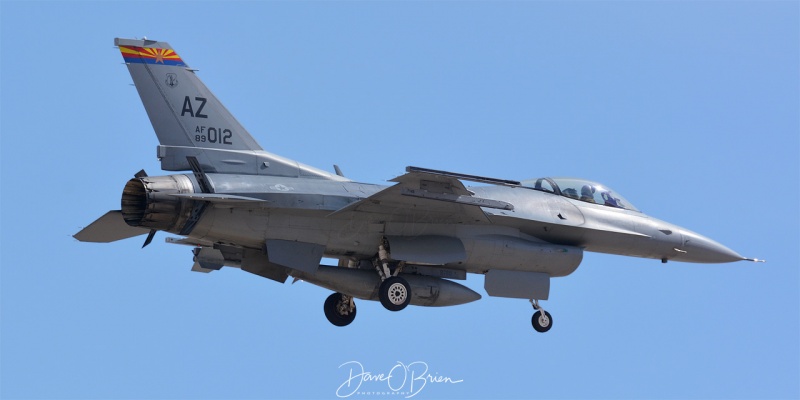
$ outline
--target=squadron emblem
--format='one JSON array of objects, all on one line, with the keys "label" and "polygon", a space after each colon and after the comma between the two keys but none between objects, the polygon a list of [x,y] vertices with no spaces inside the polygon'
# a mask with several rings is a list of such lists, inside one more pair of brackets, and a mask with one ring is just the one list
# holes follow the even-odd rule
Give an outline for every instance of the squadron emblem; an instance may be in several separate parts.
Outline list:
[{"label": "squadron emblem", "polygon": [[166,85],[172,88],[177,87],[178,83],[177,77],[175,73],[168,73],[167,72],[165,81]]}]

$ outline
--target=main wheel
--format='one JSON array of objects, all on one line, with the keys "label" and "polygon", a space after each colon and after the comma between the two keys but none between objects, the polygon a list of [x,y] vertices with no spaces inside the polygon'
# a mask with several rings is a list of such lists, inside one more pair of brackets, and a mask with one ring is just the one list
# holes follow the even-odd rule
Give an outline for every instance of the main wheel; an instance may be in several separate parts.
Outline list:
[{"label": "main wheel", "polygon": [[553,322],[552,316],[545,310],[543,314],[541,311],[536,311],[532,317],[532,325],[534,329],[538,332],[545,332],[549,331],[552,326]]},{"label": "main wheel", "polygon": [[324,313],[329,322],[336,326],[342,327],[351,324],[356,316],[356,308],[353,304],[353,309],[349,311],[349,301],[345,303],[341,293],[333,293],[328,297],[324,303]]},{"label": "main wheel", "polygon": [[398,277],[389,277],[380,284],[379,291],[379,298],[382,305],[387,309],[391,311],[399,311],[403,309],[409,304],[411,297],[411,291],[409,285],[405,279]]}]

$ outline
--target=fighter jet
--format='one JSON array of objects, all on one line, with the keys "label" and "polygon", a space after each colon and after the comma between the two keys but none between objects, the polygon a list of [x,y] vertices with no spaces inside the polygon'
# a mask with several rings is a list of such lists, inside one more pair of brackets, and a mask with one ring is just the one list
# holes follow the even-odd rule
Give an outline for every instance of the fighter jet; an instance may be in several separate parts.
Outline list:
[{"label": "fighter jet", "polygon": [[[206,273],[230,266],[282,283],[291,277],[334,291],[324,303],[324,314],[334,326],[348,326],[356,317],[355,299],[378,300],[389,311],[399,311],[408,306],[452,306],[479,300],[482,295],[454,281],[466,279],[468,273],[483,275],[487,295],[529,300],[535,310],[531,320],[534,330],[545,333],[553,326],[553,317],[538,303],[549,298],[551,278],[571,275],[581,263],[584,251],[693,263],[723,263],[756,259],[746,258],[705,236],[644,214],[610,187],[583,179],[547,177],[516,181],[408,166],[389,186],[358,182],[344,177],[337,165],[333,174],[265,151],[201,81],[196,74],[166,42],[116,38],[115,45],[119,48],[159,141],[157,153],[162,169],[176,174],[152,177],[141,170],[123,186],[120,209],[110,211],[73,236],[80,241],[105,243],[147,234],[143,247],[149,244],[158,230],[178,235],[165,241],[193,247],[193,271]],[[336,266],[320,265],[323,258],[339,260]]]}]

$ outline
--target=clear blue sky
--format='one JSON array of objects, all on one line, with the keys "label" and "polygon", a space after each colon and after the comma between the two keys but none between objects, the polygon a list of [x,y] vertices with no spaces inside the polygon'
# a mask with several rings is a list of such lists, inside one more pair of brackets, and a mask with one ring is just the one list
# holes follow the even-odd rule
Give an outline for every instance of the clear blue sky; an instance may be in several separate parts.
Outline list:
[{"label": "clear blue sky", "polygon": [[[797,1],[721,2],[21,2],[1,1],[0,8],[1,161],[0,396],[10,398],[332,398],[347,376],[346,362],[357,361],[373,374],[388,373],[397,363],[426,362],[431,372],[463,383],[426,385],[417,398],[800,398],[800,251],[800,6]],[[206,275],[191,272],[191,248],[165,244],[163,232],[144,250],[140,238],[104,245],[79,243],[70,236],[110,209],[117,209],[123,184],[142,167],[153,176],[160,173],[155,154],[157,140],[112,38],[141,36],[169,42],[268,151],[330,170],[335,163],[353,180],[382,183],[413,165],[509,179],[575,175],[608,184],[646,213],[707,235],[748,257],[766,258],[767,264],[693,265],[588,253],[574,275],[553,280],[550,300],[543,303],[554,316],[554,327],[547,335],[532,332],[528,302],[485,296],[482,276],[470,276],[466,284],[484,295],[483,300],[463,306],[437,309],[414,307],[392,314],[374,302],[359,301],[358,319],[346,329],[330,326],[321,310],[328,291],[306,283],[282,285],[232,268]],[[386,384],[373,383],[365,390],[386,391]],[[361,395],[372,400],[393,396]]]}]

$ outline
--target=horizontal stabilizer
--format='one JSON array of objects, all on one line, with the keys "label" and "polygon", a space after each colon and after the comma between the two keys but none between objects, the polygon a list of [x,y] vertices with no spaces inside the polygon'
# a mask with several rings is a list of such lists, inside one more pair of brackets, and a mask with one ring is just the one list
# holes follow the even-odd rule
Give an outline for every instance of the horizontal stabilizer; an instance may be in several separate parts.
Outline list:
[{"label": "horizontal stabilizer", "polygon": [[121,210],[114,210],[107,213],[73,236],[76,239],[83,242],[108,243],[141,235],[148,234],[150,230],[146,228],[132,227],[124,221]]}]

